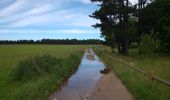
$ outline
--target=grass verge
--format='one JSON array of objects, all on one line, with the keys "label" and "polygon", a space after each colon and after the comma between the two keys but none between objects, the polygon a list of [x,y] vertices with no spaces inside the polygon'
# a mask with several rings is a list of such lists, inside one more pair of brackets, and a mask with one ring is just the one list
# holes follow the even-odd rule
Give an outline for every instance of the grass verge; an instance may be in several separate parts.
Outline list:
[{"label": "grass verge", "polygon": [[[140,56],[135,54],[133,50],[132,50],[133,52],[130,51],[130,52],[129,56],[123,56],[116,53],[113,54],[109,48],[105,47],[101,47],[99,50],[99,48],[95,48],[96,53],[101,57],[108,67],[109,67],[113,70],[126,86],[128,89],[133,95],[135,100],[169,100],[170,96],[170,88],[154,81],[153,81],[149,78],[128,68],[127,66],[113,59],[115,59],[115,58],[130,64],[134,66],[138,67],[148,72],[155,72],[153,73],[168,80],[169,78],[169,72],[170,70],[167,70],[167,67],[169,67],[169,63],[163,63],[162,65],[162,62],[166,62],[170,61],[168,57],[156,56],[151,55],[145,56]],[[163,65],[166,66],[166,67],[161,66]],[[165,73],[164,74],[164,75],[161,74]]]},{"label": "grass verge", "polygon": [[31,58],[21,62],[17,68],[13,71],[13,76],[12,76],[15,82],[11,82],[16,85],[15,92],[16,93],[13,93],[9,99],[16,100],[47,100],[47,98],[49,95],[53,90],[58,88],[65,78],[69,76],[72,72],[76,70],[80,62],[82,55],[82,51],[81,53],[73,54],[72,54],[67,58],[63,59],[59,59],[48,56],[43,56]]},{"label": "grass verge", "polygon": [[[83,53],[78,51],[84,51],[85,48],[89,48],[93,46],[91,45],[40,45],[3,45],[1,46],[0,47],[0,100],[46,100],[49,94],[50,93],[54,90],[56,90],[63,80],[66,77],[77,68],[77,64],[79,64]],[[52,59],[55,58],[59,59],[57,58],[63,59],[62,66],[59,67],[59,66],[55,64],[52,66],[59,70],[56,70],[50,71],[51,69],[47,69],[42,68],[42,74],[38,75],[36,71],[32,76],[28,77],[27,78],[27,74],[17,81],[11,80],[11,72],[17,69],[17,67],[21,64],[20,61],[23,61],[23,64],[26,59],[29,63],[30,59],[38,58],[37,57],[43,58],[43,55],[51,55]],[[69,56],[74,53],[79,58],[78,60],[76,56],[75,60],[73,54],[72,60]],[[49,63],[45,63],[46,67],[47,66],[51,66],[52,61],[49,65]],[[46,61],[48,59],[41,59],[42,61]],[[41,62],[36,64],[41,65]],[[29,68],[28,70],[28,76],[29,74]]]}]

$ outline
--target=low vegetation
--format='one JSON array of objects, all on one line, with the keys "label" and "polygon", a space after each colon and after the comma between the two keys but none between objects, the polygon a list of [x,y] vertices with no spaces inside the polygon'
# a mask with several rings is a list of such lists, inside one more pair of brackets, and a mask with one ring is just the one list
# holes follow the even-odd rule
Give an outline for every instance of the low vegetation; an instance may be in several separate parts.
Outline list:
[{"label": "low vegetation", "polygon": [[27,80],[29,78],[41,76],[46,73],[51,73],[57,71],[57,69],[63,66],[62,63],[63,65],[63,59],[53,57],[49,55],[44,55],[42,56],[37,56],[30,58],[29,58],[25,60],[20,62],[18,66],[13,70],[11,75],[12,79],[12,80],[16,81]]},{"label": "low vegetation", "polygon": [[3,100],[47,100],[47,97],[55,90],[60,86],[63,81],[67,77],[76,71],[77,68],[80,62],[83,52],[86,47],[92,47],[87,45],[85,46],[73,45],[75,46],[63,45],[58,46],[56,45],[4,45],[0,47],[0,61],[1,59],[0,68],[0,99]]},{"label": "low vegetation", "polygon": [[121,63],[117,60],[127,63],[132,66],[135,67],[139,68],[143,70],[148,73],[148,74],[157,76],[163,79],[170,81],[170,72],[169,74],[170,68],[170,57],[166,56],[153,54],[149,55],[138,55],[138,50],[136,49],[130,49],[129,54],[130,55],[126,56],[116,53],[118,52],[112,53],[112,49],[105,47],[100,47],[100,50],[99,48],[95,48],[96,53],[98,54],[101,59],[105,62],[107,66],[113,70],[126,86],[128,89],[133,95],[135,99],[136,100],[169,100],[170,96],[169,94],[170,92],[170,88],[159,83],[154,81],[148,77],[131,69],[122,63]]},{"label": "low vegetation", "polygon": [[158,50],[160,45],[160,41],[157,39],[156,38],[158,34],[159,33],[155,34],[154,33],[153,31],[151,34],[143,35],[141,38],[141,40],[139,46],[139,53],[142,54],[146,54],[144,55],[154,53],[158,51],[156,50]]},{"label": "low vegetation", "polygon": [[21,86],[17,87],[15,93],[12,94],[14,98],[12,99],[15,100],[46,100],[48,96],[53,90],[58,88],[62,83],[66,77],[67,77],[75,71],[79,64],[81,59],[82,53],[77,53],[76,55],[74,54],[71,55],[67,58],[63,59],[53,58],[49,56],[35,57],[31,59],[26,60],[20,63],[18,67],[13,71],[14,75],[12,76],[14,80],[18,82],[17,84],[21,84]]}]

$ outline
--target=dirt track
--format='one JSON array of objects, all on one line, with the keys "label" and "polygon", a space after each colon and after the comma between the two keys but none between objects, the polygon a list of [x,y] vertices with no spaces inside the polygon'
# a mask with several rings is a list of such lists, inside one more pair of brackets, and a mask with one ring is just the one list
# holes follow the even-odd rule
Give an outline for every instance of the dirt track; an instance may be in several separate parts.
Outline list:
[{"label": "dirt track", "polygon": [[110,72],[106,74],[103,74],[104,71],[108,71],[107,70],[103,70],[106,68],[104,64],[101,61],[95,54],[92,49],[88,49],[85,54],[79,67],[78,71],[68,79],[67,85],[61,87],[61,89],[56,91],[52,94],[50,95],[49,100],[133,100],[133,98],[132,96],[121,82],[113,72]]},{"label": "dirt track", "polygon": [[111,72],[107,74],[102,76],[98,83],[97,83],[95,88],[87,95],[89,96],[86,96],[85,100],[133,100],[133,98],[131,94],[129,93],[125,87],[121,82],[115,75],[115,74]]}]

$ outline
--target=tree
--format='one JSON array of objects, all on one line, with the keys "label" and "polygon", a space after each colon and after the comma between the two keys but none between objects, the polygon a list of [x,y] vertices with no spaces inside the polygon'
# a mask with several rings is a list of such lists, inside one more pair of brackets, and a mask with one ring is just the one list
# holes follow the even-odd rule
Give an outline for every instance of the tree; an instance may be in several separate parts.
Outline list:
[{"label": "tree", "polygon": [[71,45],[84,44],[82,45],[87,44],[101,44],[104,42],[102,40],[96,39],[90,39],[84,40],[70,39],[43,39],[41,40],[35,40],[37,41],[31,40],[15,40],[17,41],[11,40],[0,40],[0,45],[3,44],[60,44],[67,45]]},{"label": "tree", "polygon": [[128,54],[129,38],[128,28],[130,27],[128,25],[129,21],[129,17],[132,11],[133,11],[133,7],[130,6],[129,1],[130,0],[90,0],[93,2],[98,2],[102,3],[98,6],[100,6],[100,9],[95,11],[90,17],[100,20],[101,23],[96,23],[98,24],[93,25],[93,27],[98,28],[100,28],[101,32],[101,34],[105,39],[108,43],[110,47],[115,48],[113,47],[117,47],[119,51],[119,53],[126,54]]},{"label": "tree", "polygon": [[140,14],[141,18],[139,24],[139,28],[140,26],[139,30],[140,34],[143,34],[150,33],[151,30],[154,30],[155,32],[159,32],[158,39],[159,37],[160,43],[160,50],[158,51],[166,53],[170,53],[170,8],[169,10],[170,6],[170,0],[155,0],[155,1],[149,4],[144,8],[140,11]]}]

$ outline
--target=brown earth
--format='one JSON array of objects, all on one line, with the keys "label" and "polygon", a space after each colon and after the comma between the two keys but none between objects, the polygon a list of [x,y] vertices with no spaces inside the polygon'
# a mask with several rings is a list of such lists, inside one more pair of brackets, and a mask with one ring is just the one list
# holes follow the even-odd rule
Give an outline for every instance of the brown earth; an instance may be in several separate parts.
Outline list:
[{"label": "brown earth", "polygon": [[133,100],[133,98],[131,94],[130,94],[126,88],[122,83],[117,77],[114,73],[110,72],[110,73],[103,75],[99,81],[94,89],[90,92],[88,94],[84,100]]},{"label": "brown earth", "polygon": [[86,58],[89,60],[95,60],[95,59],[94,55],[90,54],[91,55],[86,55]]}]

